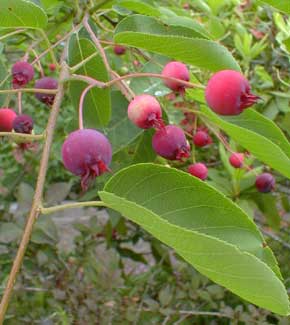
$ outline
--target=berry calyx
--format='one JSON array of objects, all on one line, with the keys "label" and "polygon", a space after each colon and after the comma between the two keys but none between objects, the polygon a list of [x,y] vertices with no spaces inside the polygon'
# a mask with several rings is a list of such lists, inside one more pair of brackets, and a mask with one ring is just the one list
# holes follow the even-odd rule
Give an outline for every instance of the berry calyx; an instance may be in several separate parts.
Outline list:
[{"label": "berry calyx", "polygon": [[262,174],[257,176],[256,179],[255,185],[258,191],[263,193],[267,193],[273,190],[275,185],[275,178],[269,173],[264,173]]},{"label": "berry calyx", "polygon": [[130,103],[128,107],[128,117],[132,122],[134,124],[140,128],[145,129],[154,127],[158,129],[163,127],[164,125],[162,118],[162,110],[159,103],[156,98],[150,95],[144,94],[135,97]]},{"label": "berry calyx", "polygon": [[232,70],[223,70],[214,74],[210,79],[207,84],[205,92],[205,97],[208,105],[212,110],[218,114],[223,115],[237,115],[241,113],[245,109],[251,106],[256,103],[259,97],[252,94],[248,80],[240,73],[236,71]]},{"label": "berry calyx", "polygon": [[[189,71],[186,66],[186,65],[180,62],[174,61],[172,61],[165,65],[164,70],[163,68],[162,74],[163,76],[170,77],[183,80],[188,82],[190,80],[190,76]],[[174,91],[179,92],[184,92],[185,86],[179,82],[177,81],[170,80],[164,79],[164,84],[169,88]]]},{"label": "berry calyx", "polygon": [[[35,86],[36,89],[57,89],[58,87],[58,82],[56,79],[49,77],[44,77],[36,81]],[[50,106],[53,104],[55,96],[55,94],[36,93],[35,95],[38,100]]]},{"label": "berry calyx", "polygon": [[174,125],[168,125],[163,128],[157,131],[154,135],[152,141],[152,146],[155,152],[159,155],[169,160],[181,160],[190,156],[190,147],[187,142],[185,135],[182,129]]},{"label": "berry calyx", "polygon": [[31,134],[33,127],[34,123],[32,118],[30,116],[23,114],[21,114],[16,117],[13,122],[13,128],[16,133],[18,133]]},{"label": "berry calyx", "polygon": [[205,164],[201,163],[194,163],[196,164],[191,164],[188,168],[188,172],[192,175],[199,178],[199,179],[204,180],[207,178],[208,174],[208,170]]},{"label": "berry calyx", "polygon": [[232,166],[232,167],[237,168],[241,168],[243,166],[244,160],[244,154],[242,153],[235,152],[237,153],[232,153],[229,158],[229,161]]},{"label": "berry calyx", "polygon": [[12,67],[12,82],[13,88],[20,88],[24,86],[33,79],[34,75],[34,69],[32,65],[27,62],[23,61],[20,61],[15,63]]},{"label": "berry calyx", "polygon": [[96,130],[92,129],[80,129],[69,134],[62,147],[62,158],[64,166],[73,174],[81,177],[81,185],[84,192],[88,187],[90,182],[105,172],[109,170],[109,164],[111,163],[112,155],[112,150],[110,142],[103,134]]},{"label": "berry calyx", "polygon": [[121,55],[125,54],[126,50],[127,49],[123,46],[119,45],[115,45],[113,51],[114,49],[114,53],[117,55]]},{"label": "berry calyx", "polygon": [[13,128],[13,122],[17,115],[12,109],[8,108],[1,108],[0,111],[0,132],[11,132]]},{"label": "berry calyx", "polygon": [[195,146],[199,147],[203,147],[208,145],[212,143],[212,140],[210,136],[207,132],[203,131],[197,131],[193,137],[193,141],[195,145]]}]

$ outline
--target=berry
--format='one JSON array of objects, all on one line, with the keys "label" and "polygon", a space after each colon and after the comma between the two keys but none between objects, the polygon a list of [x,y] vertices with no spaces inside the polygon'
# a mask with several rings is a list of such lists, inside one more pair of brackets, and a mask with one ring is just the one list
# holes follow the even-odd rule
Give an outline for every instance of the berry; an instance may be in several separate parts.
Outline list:
[{"label": "berry", "polygon": [[13,122],[17,115],[12,109],[8,108],[1,108],[0,111],[0,132],[11,132],[13,128]]},{"label": "berry", "polygon": [[117,55],[122,55],[126,52],[126,48],[123,46],[119,45],[115,45],[114,48],[114,53]]},{"label": "berry", "polygon": [[206,87],[205,93],[205,97],[208,105],[212,110],[218,114],[223,115],[236,115],[240,114],[243,110],[251,106],[256,103],[259,97],[252,94],[250,90],[250,86],[248,81],[243,75],[236,71],[232,70],[223,70],[214,74],[210,79]]},{"label": "berry", "polygon": [[21,115],[19,115],[14,119],[13,124],[13,128],[16,133],[18,133],[31,134],[33,127],[33,120],[30,116],[23,114]]},{"label": "berry", "polygon": [[[187,68],[184,64],[180,62],[172,61],[165,65],[165,66],[162,72],[162,75],[168,77],[172,77],[178,79],[184,80],[185,81],[189,81],[190,77],[189,72]],[[164,84],[169,88],[174,91],[179,91],[183,92],[185,87],[185,86],[180,83],[177,81],[175,81],[164,79]]]},{"label": "berry", "polygon": [[155,133],[152,140],[152,145],[155,152],[159,155],[169,160],[182,160],[182,158],[188,158],[190,154],[190,147],[187,142],[185,135],[182,129],[174,125],[167,125],[166,127],[162,128]]},{"label": "berry", "polygon": [[81,180],[82,189],[85,190],[88,188],[89,182],[98,176],[109,170],[109,165],[112,158],[112,149],[109,140],[101,133],[93,129],[80,129],[69,134],[62,147],[62,158],[65,168],[75,175],[80,176]]},{"label": "berry", "polygon": [[56,65],[52,63],[50,65],[49,63],[49,67],[48,65],[50,71],[52,72],[56,70]]},{"label": "berry", "polygon": [[236,152],[238,153],[232,153],[229,158],[229,161],[232,166],[232,167],[237,168],[241,168],[243,166],[244,158],[244,154],[240,153]]},{"label": "berry", "polygon": [[[57,89],[58,87],[58,83],[56,79],[49,77],[44,77],[36,81],[35,86],[35,88],[44,89]],[[38,100],[48,105],[52,105],[55,97],[55,94],[36,93],[35,95]]]},{"label": "berry", "polygon": [[128,117],[132,122],[134,124],[140,128],[145,129],[154,127],[158,128],[163,127],[162,115],[162,111],[159,103],[156,98],[150,95],[144,94],[135,97],[130,103],[128,107]]},{"label": "berry", "polygon": [[193,140],[194,144],[198,147],[203,147],[212,143],[212,140],[208,133],[204,131],[197,131],[193,137]]},{"label": "berry", "polygon": [[271,191],[274,188],[275,184],[275,178],[269,173],[264,173],[262,174],[257,176],[256,179],[255,185],[258,191],[263,193],[267,193]]},{"label": "berry", "polygon": [[20,61],[15,63],[12,67],[12,73],[13,81],[12,79],[13,88],[20,88],[25,85],[33,79],[34,75],[34,69],[32,65],[27,62],[24,61]]},{"label": "berry", "polygon": [[201,179],[201,180],[205,180],[207,178],[208,174],[208,170],[205,164],[201,163],[194,163],[196,164],[191,164],[188,168],[188,172],[192,175]]}]

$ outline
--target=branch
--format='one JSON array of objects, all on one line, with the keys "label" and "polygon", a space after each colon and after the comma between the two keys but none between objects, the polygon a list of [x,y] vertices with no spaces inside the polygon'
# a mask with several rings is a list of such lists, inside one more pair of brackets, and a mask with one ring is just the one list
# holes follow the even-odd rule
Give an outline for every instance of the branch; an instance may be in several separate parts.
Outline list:
[{"label": "branch", "polygon": [[13,138],[13,139],[22,141],[26,142],[30,142],[34,140],[41,140],[45,138],[45,134],[35,135],[31,134],[27,134],[12,132],[0,132],[0,137],[8,137]]},{"label": "branch", "polygon": [[22,264],[24,256],[31,236],[34,224],[40,212],[40,207],[48,164],[51,147],[53,140],[53,136],[57,118],[64,93],[64,89],[63,82],[67,75],[68,69],[64,62],[61,69],[58,88],[54,103],[52,107],[46,131],[46,140],[43,149],[38,177],[34,196],[31,208],[23,234],[19,247],[10,272],[0,306],[0,324],[3,323],[8,304],[11,297],[15,281]]},{"label": "branch", "polygon": [[0,90],[0,94],[12,93],[21,93],[25,92],[38,93],[51,94],[55,94],[57,93],[57,89],[48,89],[30,88],[21,88],[17,89],[10,89]]}]

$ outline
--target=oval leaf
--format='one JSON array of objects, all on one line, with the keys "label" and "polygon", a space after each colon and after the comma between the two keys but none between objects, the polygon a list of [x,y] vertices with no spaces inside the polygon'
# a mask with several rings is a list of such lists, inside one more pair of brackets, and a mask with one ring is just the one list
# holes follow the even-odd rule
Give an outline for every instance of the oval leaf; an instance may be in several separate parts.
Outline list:
[{"label": "oval leaf", "polygon": [[43,29],[46,27],[48,19],[43,9],[34,3],[28,1],[22,0],[0,0],[0,27],[10,28],[29,27],[27,28]]},{"label": "oval leaf", "polygon": [[202,111],[213,123],[217,125],[236,141],[238,143],[248,150],[256,157],[260,160],[278,171],[286,177],[290,178],[290,145],[283,133],[272,121],[251,109],[244,110],[242,114],[232,117],[225,117],[219,116],[213,112],[206,106],[202,106]]},{"label": "oval leaf", "polygon": [[128,168],[121,171],[111,178],[100,195],[105,204],[114,209],[138,224],[157,238],[173,248],[180,255],[202,273],[249,301],[277,313],[285,315],[289,312],[289,304],[287,294],[282,282],[278,278],[279,272],[271,251],[263,244],[264,240],[254,223],[240,208],[207,184],[183,172],[171,168],[150,164],[139,164]]},{"label": "oval leaf", "polygon": [[[111,104],[110,89],[102,89],[95,87],[88,92],[84,101],[84,105],[83,110],[85,127],[95,128],[105,126],[109,123],[111,116]],[[77,34],[74,34],[71,38],[69,44],[69,53],[68,60],[71,67],[79,63],[83,60],[97,51],[97,49],[91,41],[85,38],[79,38]],[[108,81],[109,79],[108,73],[104,64],[100,56],[98,56],[93,58],[76,71],[77,74],[85,75],[101,81]],[[79,106],[79,102],[82,91],[89,85],[80,81],[72,81],[70,84],[70,93],[74,107],[78,110]]]},{"label": "oval leaf", "polygon": [[275,8],[288,14],[290,14],[290,4],[289,0],[261,0],[258,2],[270,5]]},{"label": "oval leaf", "polygon": [[168,26],[163,24],[154,18],[138,15],[134,15],[123,19],[116,29],[114,38],[117,43],[121,43],[145,49],[154,52],[203,68],[205,68],[211,71],[216,71],[224,69],[229,69],[240,70],[240,68],[230,52],[223,46],[210,40],[200,39],[201,35],[197,36],[197,32],[192,29],[178,26]]}]

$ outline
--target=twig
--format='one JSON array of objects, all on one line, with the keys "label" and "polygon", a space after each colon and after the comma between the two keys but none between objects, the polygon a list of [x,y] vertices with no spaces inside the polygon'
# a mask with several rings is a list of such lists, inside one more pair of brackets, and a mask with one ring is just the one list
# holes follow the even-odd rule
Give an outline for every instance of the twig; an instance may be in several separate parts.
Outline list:
[{"label": "twig", "polygon": [[38,93],[51,94],[55,94],[57,93],[57,89],[47,89],[29,88],[21,88],[17,89],[12,89],[0,90],[0,94],[5,93],[9,94],[13,93],[17,93],[22,92],[20,93],[27,92]]},{"label": "twig", "polygon": [[62,210],[75,208],[82,207],[90,207],[94,206],[99,207],[104,207],[106,206],[104,202],[100,201],[87,201],[85,202],[78,202],[70,203],[59,205],[52,207],[46,208],[42,207],[40,210],[41,214],[49,214],[54,213],[58,211],[62,211]]},{"label": "twig", "polygon": [[13,132],[0,132],[0,137],[9,137],[13,138],[17,140],[18,139],[22,141],[30,141],[28,142],[35,140],[41,140],[45,138],[45,134],[36,135],[30,134],[25,134]]},{"label": "twig", "polygon": [[0,324],[3,323],[8,304],[11,297],[16,278],[23,262],[24,255],[26,251],[32,232],[34,224],[40,212],[40,206],[42,198],[44,185],[47,171],[50,152],[53,139],[54,130],[57,118],[64,93],[63,80],[67,77],[68,69],[65,63],[63,63],[61,69],[59,84],[54,103],[52,107],[46,131],[46,140],[43,149],[38,177],[34,196],[31,208],[23,234],[17,253],[12,266],[1,302],[0,307]]}]

